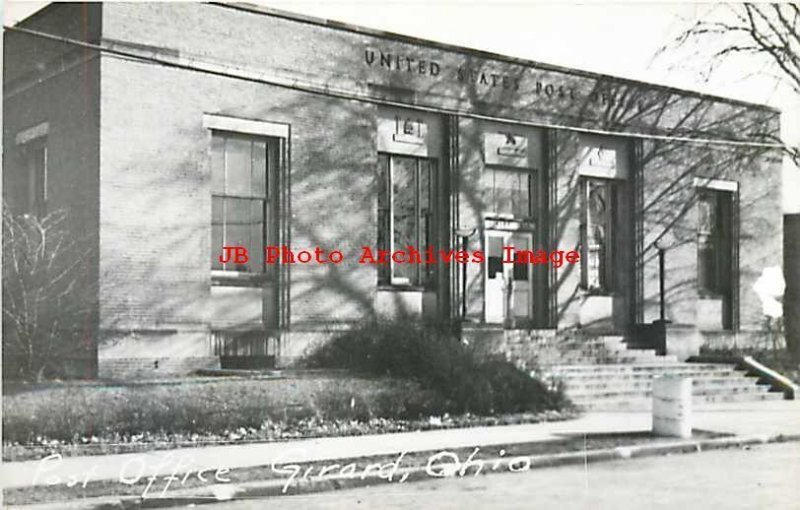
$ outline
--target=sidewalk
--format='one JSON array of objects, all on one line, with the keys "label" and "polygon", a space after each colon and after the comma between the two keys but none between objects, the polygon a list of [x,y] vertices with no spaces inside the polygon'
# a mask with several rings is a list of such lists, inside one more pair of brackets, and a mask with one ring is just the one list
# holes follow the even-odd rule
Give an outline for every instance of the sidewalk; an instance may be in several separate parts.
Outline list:
[{"label": "sidewalk", "polygon": [[[57,460],[4,463],[0,467],[0,479],[5,488],[15,488],[90,481],[130,479],[181,473],[200,472],[212,479],[216,471],[291,463],[331,461],[337,459],[381,455],[396,455],[401,452],[437,451],[462,447],[488,447],[493,445],[558,440],[565,434],[594,434],[650,431],[651,417],[649,412],[632,411],[628,412],[592,412],[572,421],[506,426],[484,427],[375,435],[296,440],[277,443],[262,443],[216,446],[102,456],[72,457]],[[800,401],[764,401],[723,404],[711,404],[694,409],[694,428],[743,436],[792,436],[800,440]]]}]

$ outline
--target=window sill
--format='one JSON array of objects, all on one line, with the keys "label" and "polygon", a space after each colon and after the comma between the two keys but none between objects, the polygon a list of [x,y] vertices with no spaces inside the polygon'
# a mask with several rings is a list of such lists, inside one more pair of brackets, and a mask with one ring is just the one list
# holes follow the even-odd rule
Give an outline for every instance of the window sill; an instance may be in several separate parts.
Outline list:
[{"label": "window sill", "polygon": [[255,287],[259,287],[269,280],[264,274],[255,274],[242,272],[211,270],[211,280],[212,286],[232,286]]},{"label": "window sill", "polygon": [[607,291],[602,289],[592,288],[593,289],[582,288],[581,290],[584,297],[615,297],[616,293],[612,291]]},{"label": "window sill", "polygon": [[377,291],[396,292],[423,292],[429,290],[422,286],[404,285],[394,285],[382,284],[377,287]]},{"label": "window sill", "polygon": [[482,217],[486,220],[503,221],[515,221],[525,223],[531,223],[535,221],[535,217],[531,216],[518,216],[511,213],[506,213],[484,212]]}]

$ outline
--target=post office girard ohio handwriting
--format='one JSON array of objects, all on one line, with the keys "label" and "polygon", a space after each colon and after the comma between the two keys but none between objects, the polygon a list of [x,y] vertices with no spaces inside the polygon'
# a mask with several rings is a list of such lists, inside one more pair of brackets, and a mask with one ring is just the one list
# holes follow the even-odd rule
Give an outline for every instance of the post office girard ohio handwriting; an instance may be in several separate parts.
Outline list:
[{"label": "post office girard ohio handwriting", "polygon": [[[309,464],[292,463],[288,459],[301,457],[307,452],[301,448],[295,448],[285,451],[275,460],[255,469],[266,469],[265,477],[282,479],[281,492],[286,495],[292,487],[324,479],[373,479],[384,480],[388,483],[402,483],[407,481],[412,473],[433,478],[477,476],[483,473],[502,471],[514,473],[529,471],[533,465],[530,456],[506,457],[506,451],[502,448],[496,453],[488,453],[487,458],[479,458],[481,448],[476,447],[462,459],[457,452],[442,450],[421,458],[409,459],[409,452],[402,452],[394,456],[387,455],[387,461],[369,463],[356,461]],[[189,486],[229,486],[228,494],[236,493],[236,472],[230,468],[218,466],[200,466],[192,456],[167,454],[156,462],[144,455],[133,455],[118,467],[118,473],[111,479],[101,475],[98,464],[80,473],[64,473],[60,465],[64,460],[60,454],[52,454],[41,460],[35,474],[34,483],[42,481],[48,486],[85,487],[90,483],[102,480],[116,482],[128,486],[142,486],[141,497],[145,499],[166,498],[169,490]]]}]

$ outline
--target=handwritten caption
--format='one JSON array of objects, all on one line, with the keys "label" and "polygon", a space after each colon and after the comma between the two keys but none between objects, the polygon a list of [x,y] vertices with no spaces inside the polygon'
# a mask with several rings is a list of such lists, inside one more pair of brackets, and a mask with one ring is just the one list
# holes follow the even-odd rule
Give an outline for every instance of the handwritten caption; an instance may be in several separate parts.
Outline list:
[{"label": "handwritten caption", "polygon": [[[390,483],[404,483],[414,471],[432,478],[476,476],[487,471],[525,472],[531,469],[531,458],[527,456],[506,457],[506,451],[502,449],[490,458],[478,458],[481,449],[476,447],[463,459],[454,451],[443,450],[403,465],[410,453],[404,451],[395,456],[386,455],[394,461],[367,463],[353,461],[345,463],[335,462],[311,464],[299,461],[289,462],[283,459],[307,457],[308,452],[302,449],[289,449],[269,464],[263,465],[259,463],[237,469],[268,469],[269,473],[264,477],[282,480],[281,492],[286,495],[293,487],[328,479],[380,479]],[[89,483],[102,481],[119,483],[126,486],[143,485],[141,497],[154,499],[167,497],[169,489],[225,484],[233,486],[236,482],[230,477],[235,473],[228,467],[205,465],[197,460],[193,454],[184,452],[177,454],[170,452],[155,463],[152,454],[134,454],[121,463],[117,463],[111,477],[106,462],[101,460],[81,472],[68,471],[68,461],[59,454],[49,455],[40,461],[34,476],[33,485],[76,487],[86,488]],[[227,493],[234,494],[235,490]]]}]

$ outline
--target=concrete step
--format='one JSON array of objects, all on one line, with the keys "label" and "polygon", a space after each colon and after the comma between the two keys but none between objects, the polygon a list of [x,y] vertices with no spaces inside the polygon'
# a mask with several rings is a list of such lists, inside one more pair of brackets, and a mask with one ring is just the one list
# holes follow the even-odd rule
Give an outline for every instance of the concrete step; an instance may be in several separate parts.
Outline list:
[{"label": "concrete step", "polygon": [[[583,400],[612,399],[623,398],[650,398],[652,395],[652,388],[610,388],[608,389],[574,390],[567,390],[568,396],[575,402]],[[740,386],[729,387],[703,387],[697,388],[693,387],[693,397],[736,395],[759,395],[768,393],[770,389],[768,386],[750,385]]]},{"label": "concrete step", "polygon": [[591,355],[584,353],[568,353],[561,356],[562,363],[573,365],[585,365],[592,364],[596,365],[623,364],[674,363],[678,363],[678,359],[674,356],[658,356],[653,353],[646,353],[640,354],[627,351],[624,353],[599,353],[595,355]]},{"label": "concrete step", "polygon": [[559,380],[563,383],[567,395],[577,405],[586,409],[612,409],[639,408],[651,406],[653,381],[657,376],[674,375],[692,378],[693,401],[697,403],[748,401],[783,398],[781,393],[771,393],[769,385],[759,385],[757,378],[747,376],[745,372],[736,369],[733,365],[709,363],[651,362],[634,363],[584,364],[567,364],[548,367],[543,373],[546,378]]},{"label": "concrete step", "polygon": [[[678,359],[673,355],[661,356],[656,354],[654,350],[627,350],[623,344],[620,348],[609,349],[603,346],[597,346],[574,349],[564,349],[560,347],[557,356],[560,365],[629,364],[633,363],[642,364],[678,363]],[[526,344],[508,346],[507,351],[510,358],[523,358],[532,352],[532,348]]]},{"label": "concrete step", "polygon": [[736,393],[732,394],[724,393],[698,396],[698,400],[703,403],[732,402],[765,401],[763,400],[783,400],[784,396],[781,392],[772,392],[768,391],[757,393]]},{"label": "concrete step", "polygon": [[[581,400],[573,402],[580,407],[586,410],[650,410],[652,407],[652,398],[626,398],[589,399],[585,401]],[[774,400],[781,400],[784,396],[780,393],[774,392],[770,393],[736,394],[710,395],[702,395],[693,398],[693,407],[700,407],[707,404],[730,402],[744,402]]]},{"label": "concrete step", "polygon": [[[568,372],[550,371],[542,372],[543,377],[552,378],[566,379],[578,381],[585,380],[589,381],[620,380],[630,381],[639,379],[650,380],[654,377],[663,375],[665,373],[649,371],[624,371],[611,370],[602,372]],[[733,369],[713,370],[681,370],[671,371],[667,373],[691,377],[742,377],[744,374]]]},{"label": "concrete step", "polygon": [[[730,391],[727,389],[709,390],[705,390],[701,393],[693,393],[693,400],[704,399],[710,401],[725,401],[729,397],[735,399],[740,398],[745,401],[750,397],[756,400],[760,400],[765,395],[771,399],[773,396],[778,399],[784,398],[781,392],[770,392],[768,387],[762,386],[753,386],[746,388],[740,388],[736,391]],[[627,391],[612,391],[605,393],[601,392],[583,393],[574,394],[570,397],[574,403],[581,405],[590,402],[605,400],[634,400],[638,399],[651,400],[652,396],[651,390],[631,390]]]},{"label": "concrete step", "polygon": [[[565,350],[571,350],[589,348],[599,348],[624,350],[628,347],[622,336],[604,336],[600,337],[594,337],[583,339],[575,339],[561,340],[552,345],[558,348]],[[534,339],[525,337],[523,338],[508,338],[509,343],[514,344],[524,344],[537,343]]]},{"label": "concrete step", "polygon": [[[651,352],[655,351],[652,349],[628,349],[626,344],[622,343],[611,345],[603,343],[590,343],[586,344],[570,343],[565,343],[549,346],[548,348],[556,349],[561,352],[567,353],[572,352],[582,352],[591,353],[610,352],[619,353],[632,352],[636,353]],[[532,346],[536,346],[536,344],[529,341],[512,341],[506,343],[509,349],[528,348]]]},{"label": "concrete step", "polygon": [[508,358],[513,361],[529,359],[534,352],[541,347],[558,353],[556,356],[561,364],[576,365],[621,364],[674,363],[679,362],[675,356],[660,356],[652,349],[629,349],[622,335],[603,335],[574,338],[560,341],[550,345],[540,346],[538,339],[532,338],[524,331],[513,331],[506,333],[505,339]]},{"label": "concrete step", "polygon": [[[652,390],[653,384],[651,380],[638,379],[640,380],[618,380],[591,382],[587,381],[576,381],[570,380],[565,383],[565,388],[571,396],[580,393],[635,390]],[[744,378],[702,378],[704,379],[693,379],[693,392],[697,394],[701,393],[707,390],[728,389],[735,391],[740,388],[754,388],[754,381]]]},{"label": "concrete step", "polygon": [[540,367],[536,372],[537,377],[562,381],[567,395],[579,406],[590,409],[648,407],[652,405],[653,378],[666,375],[674,375],[692,378],[693,401],[697,403],[782,399],[782,393],[769,393],[770,387],[757,384],[757,378],[747,376],[730,364],[681,362],[674,356],[660,356],[652,349],[636,347],[635,340],[630,346],[621,335],[594,335],[579,332],[558,340],[549,337],[543,340],[540,332],[522,330],[500,331],[507,346],[507,358],[524,366],[524,362],[531,361],[540,349],[545,349],[544,359],[557,359],[559,364]]},{"label": "concrete step", "polygon": [[624,373],[679,373],[709,370],[724,370],[735,371],[735,368],[728,364],[714,363],[660,363],[621,364],[584,365],[570,364],[572,365],[561,364],[548,367],[545,372],[564,374],[577,374]]}]

